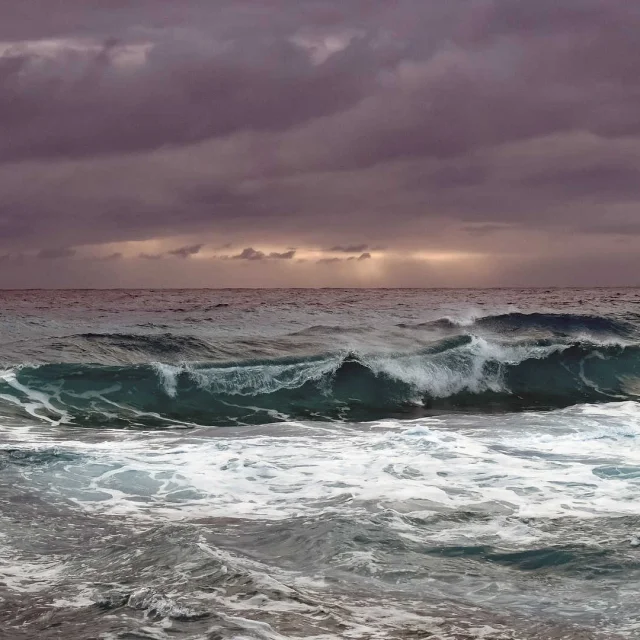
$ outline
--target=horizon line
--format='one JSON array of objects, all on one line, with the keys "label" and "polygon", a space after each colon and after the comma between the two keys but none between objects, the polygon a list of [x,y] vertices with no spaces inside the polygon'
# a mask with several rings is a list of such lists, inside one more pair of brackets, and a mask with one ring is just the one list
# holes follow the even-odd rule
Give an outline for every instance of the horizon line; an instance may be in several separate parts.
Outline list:
[{"label": "horizon line", "polygon": [[464,290],[468,291],[487,290],[520,290],[527,289],[531,290],[550,289],[558,290],[569,289],[640,289],[640,284],[635,285],[515,285],[501,286],[497,285],[476,287],[452,286],[433,286],[425,287],[403,286],[381,286],[359,287],[355,286],[335,287],[326,286],[318,287],[278,286],[268,287],[148,287],[143,286],[133,287],[0,287],[0,292],[33,291],[227,291],[244,290],[257,291],[290,290],[307,290],[311,291],[330,290],[426,290]]}]

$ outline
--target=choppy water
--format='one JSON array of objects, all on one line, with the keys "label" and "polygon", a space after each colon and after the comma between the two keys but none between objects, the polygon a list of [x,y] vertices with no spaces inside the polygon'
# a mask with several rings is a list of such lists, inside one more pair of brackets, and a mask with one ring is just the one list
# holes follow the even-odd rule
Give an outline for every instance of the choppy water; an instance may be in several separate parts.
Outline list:
[{"label": "choppy water", "polygon": [[146,638],[267,639],[298,638],[583,639],[639,637],[640,511],[640,289],[613,290],[497,290],[479,291],[365,290],[0,292],[0,638]]}]

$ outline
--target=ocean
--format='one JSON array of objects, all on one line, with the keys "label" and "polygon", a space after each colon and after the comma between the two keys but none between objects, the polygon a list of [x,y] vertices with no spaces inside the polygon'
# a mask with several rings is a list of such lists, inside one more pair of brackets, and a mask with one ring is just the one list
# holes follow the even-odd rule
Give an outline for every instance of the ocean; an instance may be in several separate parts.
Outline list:
[{"label": "ocean", "polygon": [[573,640],[640,637],[640,289],[344,290],[209,290],[0,291],[0,638],[31,639],[312,639]]}]

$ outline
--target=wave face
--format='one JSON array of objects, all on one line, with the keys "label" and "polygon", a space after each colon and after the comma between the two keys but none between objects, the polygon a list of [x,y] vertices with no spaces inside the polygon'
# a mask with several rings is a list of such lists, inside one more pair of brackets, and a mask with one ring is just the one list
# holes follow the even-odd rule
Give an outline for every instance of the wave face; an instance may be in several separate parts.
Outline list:
[{"label": "wave face", "polygon": [[527,314],[516,312],[491,316],[479,319],[476,324],[499,331],[518,331],[535,329],[550,331],[557,334],[568,335],[582,332],[608,335],[625,336],[635,335],[636,329],[632,323],[599,316],[574,314],[556,314],[535,312]]},{"label": "wave face", "polygon": [[536,312],[530,313],[512,312],[503,314],[490,315],[467,320],[443,318],[414,325],[400,324],[401,328],[439,329],[456,331],[462,328],[487,330],[502,334],[517,333],[542,332],[560,336],[568,336],[580,334],[601,335],[615,337],[632,337],[638,335],[638,331],[633,322],[591,315],[547,313]]},{"label": "wave face", "polygon": [[[567,339],[492,340],[467,333],[437,340],[415,352],[389,354],[343,353],[308,357],[250,360],[229,363],[147,364],[130,365],[52,364],[9,368],[0,375],[0,403],[7,409],[28,414],[49,422],[120,426],[164,426],[176,424],[218,425],[257,424],[296,419],[319,420],[335,419],[358,421],[392,417],[418,417],[429,412],[450,410],[483,411],[563,407],[578,403],[634,399],[640,397],[640,346],[636,344]],[[482,319],[486,325],[518,324],[517,314]],[[540,318],[527,318],[525,323],[540,323]],[[565,318],[559,324],[577,324]]]}]

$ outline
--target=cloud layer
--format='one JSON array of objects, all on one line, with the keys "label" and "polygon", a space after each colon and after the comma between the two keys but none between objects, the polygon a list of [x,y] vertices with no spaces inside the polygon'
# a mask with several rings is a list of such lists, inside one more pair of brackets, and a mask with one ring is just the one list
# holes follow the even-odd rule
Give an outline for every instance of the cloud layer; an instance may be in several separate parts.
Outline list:
[{"label": "cloud layer", "polygon": [[[591,284],[606,276],[606,283],[633,284],[640,261],[640,74],[640,5],[632,0],[450,0],[272,2],[184,0],[179,6],[167,0],[106,4],[98,1],[60,0],[53,11],[46,0],[34,0],[0,10],[0,256],[4,256],[0,286],[38,285],[38,260],[55,259],[64,286],[87,285],[83,259],[95,255],[91,275],[100,286],[125,282],[147,285],[151,260],[182,259],[184,284],[234,282],[283,285],[309,281],[321,284],[512,284]],[[483,269],[460,258],[444,275],[432,267],[435,253],[484,256]],[[225,243],[238,248],[224,253],[210,249]]]}]

